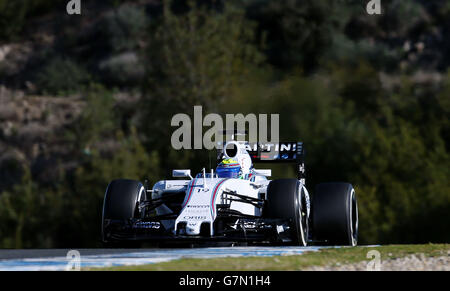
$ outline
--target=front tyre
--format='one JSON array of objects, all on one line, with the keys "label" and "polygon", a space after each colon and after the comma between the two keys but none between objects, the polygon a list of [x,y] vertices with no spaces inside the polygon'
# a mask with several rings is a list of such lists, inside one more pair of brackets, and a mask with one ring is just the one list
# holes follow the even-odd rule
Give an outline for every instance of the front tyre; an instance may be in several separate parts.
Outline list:
[{"label": "front tyre", "polygon": [[317,185],[312,200],[312,214],[313,232],[315,239],[325,241],[330,245],[345,245],[356,246],[358,238],[358,209],[355,191],[352,185],[348,183],[325,183]]},{"label": "front tyre", "polygon": [[268,217],[272,218],[289,219],[290,221],[290,231],[293,244],[301,246],[306,246],[307,244],[309,226],[308,225],[307,198],[305,193],[298,180],[294,179],[280,179],[270,182],[267,189],[267,204],[265,208]]},{"label": "front tyre", "polygon": [[108,222],[112,220],[120,220],[125,221],[132,218],[137,218],[138,212],[137,206],[139,201],[141,201],[145,196],[145,189],[141,182],[127,179],[118,179],[112,181],[108,186],[105,194],[103,207],[102,220],[102,241],[105,243],[110,241],[111,231],[108,227]]}]

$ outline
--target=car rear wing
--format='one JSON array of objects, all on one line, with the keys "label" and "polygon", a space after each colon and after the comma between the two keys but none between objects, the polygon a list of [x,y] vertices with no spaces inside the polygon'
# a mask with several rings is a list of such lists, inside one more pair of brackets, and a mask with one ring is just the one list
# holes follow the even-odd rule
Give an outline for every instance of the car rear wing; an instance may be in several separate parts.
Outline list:
[{"label": "car rear wing", "polygon": [[[247,151],[251,157],[253,163],[295,163],[298,174],[298,179],[304,182],[305,176],[305,168],[304,161],[305,153],[304,149],[303,142],[269,142],[265,143],[245,142],[245,147]],[[217,154],[217,159],[219,162],[222,158],[222,150],[219,146]]]}]

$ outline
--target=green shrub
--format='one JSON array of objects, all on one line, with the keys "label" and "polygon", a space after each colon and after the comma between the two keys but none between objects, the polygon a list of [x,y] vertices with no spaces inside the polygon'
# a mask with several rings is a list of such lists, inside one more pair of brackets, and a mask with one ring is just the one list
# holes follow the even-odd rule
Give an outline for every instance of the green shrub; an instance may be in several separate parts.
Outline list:
[{"label": "green shrub", "polygon": [[20,39],[19,35],[22,31],[26,24],[32,17],[41,15],[50,12],[54,9],[65,8],[66,0],[31,0],[33,1],[25,0],[0,0],[0,40]]},{"label": "green shrub", "polygon": [[4,0],[0,0],[0,40],[8,40],[14,37],[17,33],[21,32],[22,29],[25,24],[26,16],[27,12],[29,8],[29,1],[25,1],[21,0],[17,1]]},{"label": "green shrub", "polygon": [[133,49],[137,47],[140,40],[145,33],[148,23],[148,19],[143,8],[130,5],[131,4],[124,4],[105,16],[100,25],[101,34],[104,34],[105,40],[108,44],[112,52],[120,52]]},{"label": "green shrub", "polygon": [[82,89],[91,81],[91,77],[85,69],[70,59],[61,57],[55,57],[48,62],[41,71],[37,73],[36,80],[36,84],[40,92],[44,94],[62,95],[80,91]]}]

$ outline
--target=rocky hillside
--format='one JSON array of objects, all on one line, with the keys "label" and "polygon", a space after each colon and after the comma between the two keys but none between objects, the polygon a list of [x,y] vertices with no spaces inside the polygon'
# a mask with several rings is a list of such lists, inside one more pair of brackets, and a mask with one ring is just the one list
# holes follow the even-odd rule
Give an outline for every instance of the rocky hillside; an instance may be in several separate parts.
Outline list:
[{"label": "rocky hillside", "polygon": [[53,166],[56,160],[66,161],[63,167],[70,167],[74,161],[70,161],[71,153],[64,138],[64,133],[67,126],[74,122],[82,111],[86,103],[79,97],[56,98],[52,97],[26,95],[20,91],[10,91],[4,87],[0,87],[0,174],[0,191],[6,187],[21,179],[23,167],[31,167],[33,174],[41,180],[48,180],[56,177]]},{"label": "rocky hillside", "polygon": [[[119,118],[131,119],[140,94],[138,85],[144,71],[138,55],[140,48],[140,30],[144,31],[147,17],[144,11],[153,1],[143,1],[121,5],[115,5],[86,1],[83,6],[83,17],[71,17],[59,11],[61,5],[39,12],[29,12],[32,17],[23,22],[22,34],[0,40],[0,192],[20,182],[24,168],[30,168],[35,180],[45,184],[53,180],[62,173],[75,169],[80,163],[75,157],[79,153],[90,149],[74,149],[73,132],[87,103],[86,97],[93,87],[112,91],[112,105]],[[111,136],[104,136],[103,144],[108,144],[108,140],[114,140],[113,132]]]}]

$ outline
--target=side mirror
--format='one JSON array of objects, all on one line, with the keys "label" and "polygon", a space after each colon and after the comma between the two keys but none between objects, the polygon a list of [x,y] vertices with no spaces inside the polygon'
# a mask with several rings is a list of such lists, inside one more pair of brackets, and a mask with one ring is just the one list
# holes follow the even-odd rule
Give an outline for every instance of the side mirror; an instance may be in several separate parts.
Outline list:
[{"label": "side mirror", "polygon": [[256,169],[254,170],[256,175],[264,176],[269,177],[271,176],[271,169],[260,169],[258,170]]},{"label": "side mirror", "polygon": [[180,170],[173,170],[172,172],[172,176],[175,177],[190,177],[188,178],[193,179],[192,175],[191,177],[191,172],[190,170],[182,169]]}]

